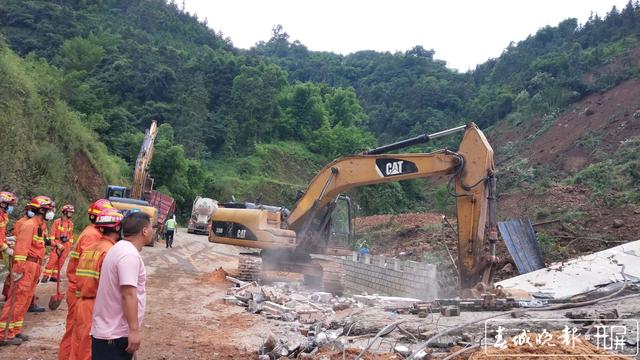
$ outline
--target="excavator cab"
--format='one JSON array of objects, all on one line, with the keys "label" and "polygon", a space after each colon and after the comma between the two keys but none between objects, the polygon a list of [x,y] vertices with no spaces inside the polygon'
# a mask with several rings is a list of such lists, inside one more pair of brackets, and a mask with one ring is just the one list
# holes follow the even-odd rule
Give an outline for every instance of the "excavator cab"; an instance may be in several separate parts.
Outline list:
[{"label": "excavator cab", "polygon": [[130,192],[129,188],[121,186],[113,185],[108,185],[107,189],[106,190],[105,198],[108,199],[112,197],[123,198],[129,198],[130,196]]},{"label": "excavator cab", "polygon": [[331,215],[329,240],[329,244],[338,247],[349,248],[354,237],[354,222],[352,202],[350,197],[346,195],[340,195],[336,202],[336,206]]}]

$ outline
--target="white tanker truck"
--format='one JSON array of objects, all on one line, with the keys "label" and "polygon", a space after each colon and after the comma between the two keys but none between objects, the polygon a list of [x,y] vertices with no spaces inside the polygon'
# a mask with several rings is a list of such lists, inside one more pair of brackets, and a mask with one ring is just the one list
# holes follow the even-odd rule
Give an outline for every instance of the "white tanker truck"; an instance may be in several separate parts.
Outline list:
[{"label": "white tanker truck", "polygon": [[194,201],[191,215],[188,226],[188,232],[191,233],[204,234],[209,235],[210,218],[218,207],[218,202],[215,200],[198,196]]}]

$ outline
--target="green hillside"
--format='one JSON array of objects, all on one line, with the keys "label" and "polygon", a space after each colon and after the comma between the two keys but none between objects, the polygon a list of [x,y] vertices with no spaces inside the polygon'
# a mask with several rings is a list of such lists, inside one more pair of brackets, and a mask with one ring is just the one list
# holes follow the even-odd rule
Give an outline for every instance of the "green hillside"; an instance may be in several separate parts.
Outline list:
[{"label": "green hillside", "polygon": [[[336,157],[425,132],[441,130],[474,120],[486,129],[505,121],[516,123],[538,118],[556,119],[572,103],[638,75],[638,66],[632,62],[607,67],[636,48],[640,25],[640,5],[630,3],[622,10],[612,9],[605,17],[593,16],[585,25],[569,18],[555,27],[545,27],[522,41],[508,45],[502,55],[465,74],[448,69],[445,62],[434,58],[435,52],[419,45],[405,52],[387,53],[364,51],[344,56],[308,50],[302,43],[291,41],[283,28],[275,25],[271,39],[245,51],[234,47],[231,40],[220,37],[204,22],[163,0],[47,1],[6,0],[0,3],[0,32],[7,39],[3,49],[8,75],[0,85],[15,99],[3,108],[3,121],[28,130],[37,125],[47,138],[46,142],[11,159],[14,171],[2,173],[1,185],[24,194],[38,190],[41,165],[55,163],[41,157],[65,158],[66,168],[56,167],[54,195],[68,199],[87,198],[102,192],[77,187],[65,190],[65,185],[74,181],[73,157],[83,153],[101,175],[101,182],[121,182],[130,175],[144,130],[153,118],[162,123],[151,169],[158,188],[176,198],[182,215],[189,211],[192,199],[199,194],[227,201],[232,195],[241,201],[262,198],[264,202],[291,206],[297,189],[302,189],[317,170]],[[428,189],[424,180],[362,188],[354,193],[365,214],[412,211],[448,204],[442,188]],[[0,140],[12,148],[32,142],[18,136]],[[39,99],[40,107],[30,108],[23,101],[40,96],[55,100]],[[455,147],[456,139],[432,145]],[[535,133],[546,131],[544,123]]]},{"label": "green hillside", "polygon": [[97,136],[83,125],[84,114],[74,111],[61,99],[62,77],[60,71],[43,61],[30,57],[23,60],[9,49],[4,39],[0,38],[0,127],[2,134],[0,141],[2,152],[2,170],[0,174],[0,183],[4,189],[9,189],[19,194],[21,206],[36,195],[45,194],[51,196],[60,204],[67,202],[77,204],[82,211],[88,200],[102,195],[106,182],[123,182],[123,176],[127,171],[126,164],[119,158],[110,154],[107,148],[97,140]]}]

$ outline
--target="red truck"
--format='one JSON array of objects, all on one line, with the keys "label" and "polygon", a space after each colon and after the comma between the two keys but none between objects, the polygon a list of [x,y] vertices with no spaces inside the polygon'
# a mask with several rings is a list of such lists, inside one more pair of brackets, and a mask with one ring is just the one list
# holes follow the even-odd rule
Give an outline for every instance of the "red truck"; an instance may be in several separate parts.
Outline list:
[{"label": "red truck", "polygon": [[158,210],[158,215],[157,222],[160,229],[163,229],[165,223],[168,218],[174,215],[176,208],[176,204],[175,200],[171,197],[160,192],[156,190],[150,190],[145,197],[147,202]]}]

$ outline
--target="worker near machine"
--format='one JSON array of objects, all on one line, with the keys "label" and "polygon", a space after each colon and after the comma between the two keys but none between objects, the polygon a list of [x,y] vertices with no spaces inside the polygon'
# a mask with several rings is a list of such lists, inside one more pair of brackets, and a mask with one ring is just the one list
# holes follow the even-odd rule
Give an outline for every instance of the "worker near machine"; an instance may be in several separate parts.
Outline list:
[{"label": "worker near machine", "polygon": [[359,254],[362,255],[369,254],[369,251],[368,242],[365,238],[360,244],[358,251]]},{"label": "worker near machine", "polygon": [[175,219],[175,215],[170,219],[168,219],[165,223],[165,236],[166,248],[172,248],[173,241],[174,235],[177,230],[177,224]]},{"label": "worker near machine", "polygon": [[91,337],[90,333],[92,321],[92,313],[98,288],[103,261],[109,250],[120,238],[121,222],[124,216],[115,209],[105,209],[99,214],[93,225],[102,233],[102,238],[98,241],[84,249],[79,258],[76,270],[76,284],[78,297],[76,301],[75,312],[75,318],[73,330],[71,352],[71,359],[82,360],[91,360]]},{"label": "worker near machine", "polygon": [[150,244],[153,240],[153,229],[149,215],[142,212],[135,212],[127,215],[122,222],[123,239],[115,244],[107,254],[102,265],[94,310],[91,330],[92,340],[92,360],[101,360],[132,359],[134,353],[139,349],[141,342],[140,330],[144,315],[146,299],[145,289],[146,273],[143,261],[139,253],[145,245]]},{"label": "worker near machine", "polygon": [[71,356],[73,337],[73,330],[75,322],[75,306],[77,302],[76,270],[78,265],[79,258],[84,249],[94,244],[102,238],[102,234],[95,225],[95,221],[102,211],[106,209],[113,209],[109,200],[104,199],[100,199],[89,205],[87,212],[91,224],[86,227],[79,236],[75,246],[71,249],[69,262],[67,266],[67,273],[68,285],[66,293],[66,299],[68,310],[66,322],[65,332],[60,344],[58,355],[58,360],[68,360]]},{"label": "worker near machine", "polygon": [[66,204],[61,208],[62,216],[54,221],[51,228],[52,245],[60,244],[65,248],[59,258],[58,252],[54,251],[51,252],[46,266],[44,272],[41,282],[45,283],[49,281],[55,282],[59,281],[60,277],[58,273],[58,265],[62,266],[71,250],[73,242],[74,225],[71,219],[75,211],[74,205]]},{"label": "worker near machine", "polygon": [[[10,246],[10,241],[6,238],[6,233],[9,222],[9,215],[13,212],[13,208],[17,201],[17,197],[13,193],[6,191],[2,191],[0,194],[0,259],[2,259],[5,266],[9,265],[10,258],[13,254],[13,250]],[[3,288],[3,295],[7,298],[8,285],[8,281],[5,281],[5,288]]]},{"label": "worker near machine", "polygon": [[28,336],[22,334],[23,321],[31,300],[34,294],[40,275],[42,263],[45,253],[45,240],[48,236],[46,222],[53,220],[55,204],[48,196],[37,196],[31,200],[30,205],[35,214],[32,218],[24,222],[17,233],[13,257],[11,276],[12,277],[8,300],[4,306],[0,318],[0,322],[8,332],[5,339],[3,331],[0,346],[13,345],[19,345],[24,341],[28,340]]}]

